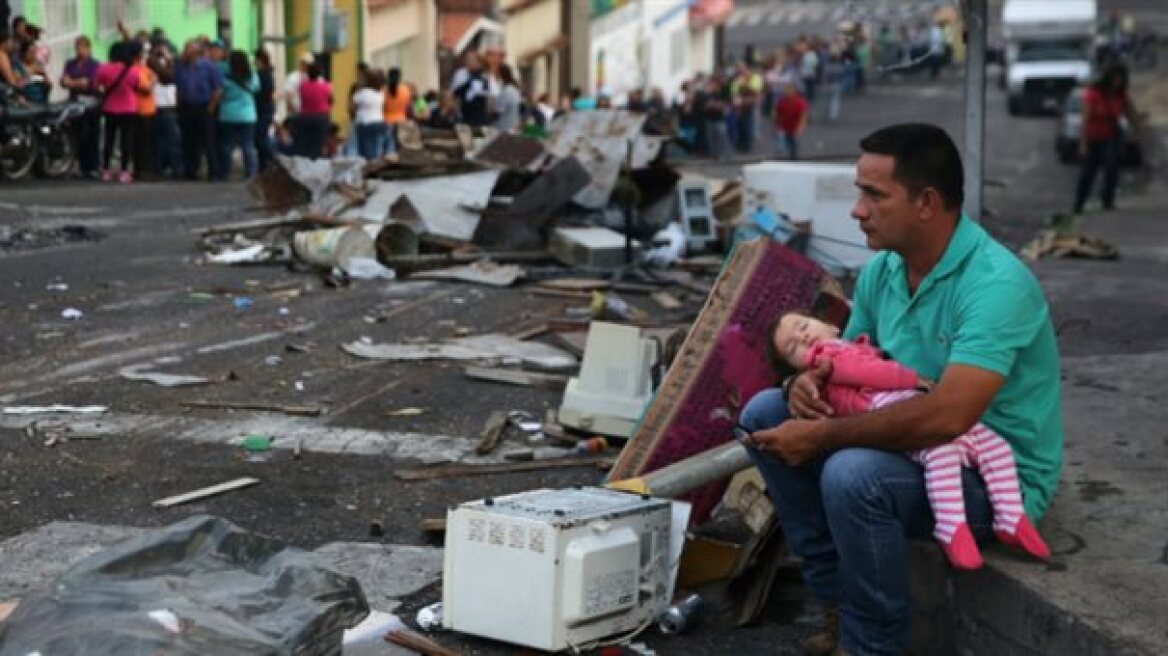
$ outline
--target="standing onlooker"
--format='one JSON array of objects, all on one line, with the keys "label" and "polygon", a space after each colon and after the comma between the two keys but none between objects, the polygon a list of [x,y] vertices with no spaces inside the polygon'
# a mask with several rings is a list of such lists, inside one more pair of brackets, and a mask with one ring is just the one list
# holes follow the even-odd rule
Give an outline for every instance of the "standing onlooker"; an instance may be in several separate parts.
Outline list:
[{"label": "standing onlooker", "polygon": [[333,100],[331,83],[323,77],[323,70],[317,63],[307,68],[306,78],[300,85],[298,92],[300,100],[300,114],[296,117],[294,142],[298,156],[316,159],[324,154],[326,142],[330,135],[330,110]]},{"label": "standing onlooker", "polygon": [[74,137],[77,146],[79,170],[81,175],[88,178],[98,178],[101,160],[100,153],[101,112],[96,83],[97,74],[101,63],[92,57],[91,42],[87,36],[79,36],[74,40],[75,56],[66,62],[61,79],[61,86],[69,91],[69,99],[73,101],[84,100],[92,102],[86,109],[84,114],[72,122]]},{"label": "standing onlooker", "polygon": [[927,37],[928,48],[927,63],[931,79],[936,79],[942,69],[946,64],[946,47],[945,34],[940,23],[935,23],[928,28]]},{"label": "standing onlooker", "polygon": [[136,59],[134,67],[140,81],[135,89],[138,110],[134,125],[134,169],[140,181],[154,175],[154,168],[150,165],[156,145],[153,140],[154,128],[157,110],[154,94],[154,90],[157,83],[157,77],[149,65],[149,52],[143,48]]},{"label": "standing onlooker", "polygon": [[401,81],[402,73],[398,67],[388,69],[385,88],[383,111],[383,119],[387,126],[386,140],[382,150],[382,154],[394,154],[397,150],[397,127],[408,118],[408,112],[412,102],[412,89]]},{"label": "standing onlooker", "polygon": [[362,81],[362,85],[352,96],[351,102],[354,109],[354,122],[353,131],[356,135],[357,143],[357,153],[367,160],[372,161],[381,158],[385,153],[386,142],[390,139],[387,135],[387,125],[384,112],[386,103],[385,91],[383,91],[380,77],[375,71],[367,70]]},{"label": "standing onlooker", "polygon": [[102,108],[105,124],[102,180],[108,182],[114,179],[114,173],[111,167],[115,143],[119,143],[121,169],[117,179],[124,184],[132,182],[133,131],[137,110],[136,89],[140,83],[134,66],[138,45],[133,42],[119,42],[111,46],[109,53],[110,62],[100,65],[95,84],[104,97]]},{"label": "standing onlooker", "polygon": [[254,140],[258,159],[258,166],[261,171],[267,168],[274,160],[274,154],[270,132],[273,126],[276,110],[276,94],[273,67],[269,53],[261,48],[254,52],[255,68],[259,83],[259,88],[255,95],[256,119]]},{"label": "standing onlooker", "polygon": [[803,87],[808,103],[814,100],[816,85],[818,80],[820,61],[819,56],[813,44],[808,44],[800,57],[799,72],[803,82]]},{"label": "standing onlooker", "polygon": [[842,56],[838,51],[832,51],[828,57],[824,67],[823,77],[827,103],[825,107],[825,114],[828,120],[833,122],[838,119],[847,73],[847,69]]},{"label": "standing onlooker", "polygon": [[1080,137],[1080,152],[1082,163],[1074,200],[1074,213],[1082,213],[1100,167],[1104,170],[1102,193],[1102,203],[1105,210],[1114,210],[1120,162],[1123,151],[1124,135],[1121,119],[1125,117],[1134,125],[1137,114],[1127,94],[1128,71],[1121,63],[1111,63],[1099,80],[1084,90]]},{"label": "standing onlooker", "polygon": [[730,85],[730,90],[735,118],[733,123],[735,131],[731,133],[735,146],[742,152],[748,154],[753,152],[756,128],[755,115],[758,110],[760,95],[763,85],[762,76],[744,63],[739,63],[736,76]]},{"label": "standing onlooker", "polygon": [[202,161],[206,159],[209,179],[216,179],[219,175],[219,160],[214,143],[214,116],[210,107],[211,100],[222,86],[222,75],[217,66],[205,57],[197,41],[191,40],[186,43],[182,57],[175,65],[174,70],[185,177],[189,180],[197,179]]},{"label": "standing onlooker", "polygon": [[356,75],[350,87],[348,96],[349,100],[350,127],[341,153],[346,156],[357,156],[359,151],[357,130],[355,128],[356,109],[354,98],[355,94],[364,88],[367,82],[370,68],[366,62],[359,62],[356,69]]},{"label": "standing onlooker", "polygon": [[181,141],[177,111],[177,95],[174,80],[174,60],[169,48],[161,43],[154,47],[150,62],[151,68],[157,78],[154,90],[155,113],[152,156],[152,171],[158,175],[174,179],[181,179],[184,173],[182,152],[180,146]]},{"label": "standing onlooker", "polygon": [[217,134],[219,138],[220,180],[227,180],[231,173],[233,151],[237,145],[242,153],[246,179],[254,176],[257,168],[254,130],[258,119],[254,95],[259,89],[258,77],[252,71],[247,54],[240,50],[234,50],[229,54],[228,71],[220,90],[213,99],[211,105],[217,109],[218,119]]},{"label": "standing onlooker", "polygon": [[315,63],[315,56],[310,52],[303,52],[298,59],[297,69],[287,75],[283,88],[283,94],[286,106],[287,116],[294,119],[300,112],[300,97],[299,90],[301,83],[307,79],[308,67]]},{"label": "standing onlooker", "polygon": [[774,136],[776,157],[781,156],[783,149],[790,160],[798,160],[798,140],[806,128],[809,111],[809,104],[799,93],[795,83],[788,83],[782,96],[776,105],[774,117],[775,132]]},{"label": "standing onlooker", "polygon": [[516,132],[521,126],[521,121],[523,97],[510,65],[502,64],[499,69],[500,89],[495,105],[496,118],[495,116],[494,126],[498,130],[506,132]]},{"label": "standing onlooker", "polygon": [[706,97],[703,106],[706,142],[708,154],[715,159],[721,159],[727,155],[730,147],[726,119],[728,112],[729,102],[722,84],[716,75],[711,75],[706,81]]},{"label": "standing onlooker", "polygon": [[489,91],[488,83],[482,72],[482,64],[480,59],[476,57],[468,57],[464,76],[460,84],[456,84],[452,90],[459,103],[459,108],[463,121],[471,127],[481,127],[487,125],[489,121],[488,109]]}]

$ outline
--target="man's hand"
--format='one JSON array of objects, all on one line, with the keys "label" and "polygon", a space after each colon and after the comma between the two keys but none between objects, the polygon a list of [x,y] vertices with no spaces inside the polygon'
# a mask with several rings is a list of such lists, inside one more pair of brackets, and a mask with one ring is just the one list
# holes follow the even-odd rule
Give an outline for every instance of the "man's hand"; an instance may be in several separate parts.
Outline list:
[{"label": "man's hand", "polygon": [[794,417],[804,419],[822,419],[833,415],[833,410],[821,397],[821,390],[829,377],[832,369],[831,362],[825,360],[817,368],[803,372],[791,383],[789,393],[788,406]]},{"label": "man's hand", "polygon": [[821,421],[801,419],[790,419],[774,428],[756,432],[751,435],[751,442],[761,450],[773,454],[790,466],[800,466],[814,459],[825,449],[821,441],[825,424]]}]

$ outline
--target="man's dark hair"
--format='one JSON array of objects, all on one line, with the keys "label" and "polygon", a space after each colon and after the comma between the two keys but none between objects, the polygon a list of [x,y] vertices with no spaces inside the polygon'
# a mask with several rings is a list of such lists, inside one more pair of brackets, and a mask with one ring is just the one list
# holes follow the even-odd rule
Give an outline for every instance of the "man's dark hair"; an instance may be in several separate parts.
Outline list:
[{"label": "man's dark hair", "polygon": [[947,133],[937,126],[923,123],[906,123],[885,127],[869,134],[860,141],[861,150],[866,153],[891,156],[894,160],[893,178],[915,195],[927,187],[935,189],[942,199],[944,207],[949,210],[960,208],[963,202],[963,166],[958,149]]}]

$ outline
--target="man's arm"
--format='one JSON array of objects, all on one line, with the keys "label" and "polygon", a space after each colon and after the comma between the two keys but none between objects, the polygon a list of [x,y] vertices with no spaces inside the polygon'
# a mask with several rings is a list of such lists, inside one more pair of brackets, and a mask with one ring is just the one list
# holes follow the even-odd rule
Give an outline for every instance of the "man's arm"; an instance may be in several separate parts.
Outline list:
[{"label": "man's arm", "polygon": [[942,444],[968,431],[986,411],[1005,382],[1005,377],[991,371],[967,365],[953,364],[946,368],[940,381],[931,393],[903,401],[882,409],[849,417],[817,420],[790,420],[775,428],[753,434],[754,439],[764,450],[774,453],[790,465],[800,465],[823,453],[849,447],[869,447],[890,450],[910,450],[926,448]]}]

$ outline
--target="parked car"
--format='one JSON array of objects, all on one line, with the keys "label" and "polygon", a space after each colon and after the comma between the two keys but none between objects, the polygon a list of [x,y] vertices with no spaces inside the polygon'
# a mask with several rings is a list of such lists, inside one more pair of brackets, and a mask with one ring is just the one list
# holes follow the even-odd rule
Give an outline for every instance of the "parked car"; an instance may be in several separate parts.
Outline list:
[{"label": "parked car", "polygon": [[[1078,160],[1085,87],[1079,86],[1071,91],[1063,104],[1056,139],[1056,150],[1062,163],[1072,163]],[[1125,118],[1121,118],[1121,128],[1123,132],[1124,145],[1120,165],[1137,167],[1143,164],[1142,149],[1135,130],[1131,128]]]}]

